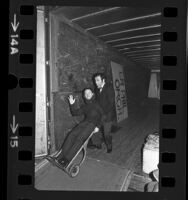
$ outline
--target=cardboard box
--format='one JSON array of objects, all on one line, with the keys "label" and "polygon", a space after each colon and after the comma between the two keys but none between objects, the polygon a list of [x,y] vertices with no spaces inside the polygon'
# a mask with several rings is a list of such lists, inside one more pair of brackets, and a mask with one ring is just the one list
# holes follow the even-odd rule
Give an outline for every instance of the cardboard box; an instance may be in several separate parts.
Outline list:
[{"label": "cardboard box", "polygon": [[143,149],[143,172],[147,173],[148,174],[153,171],[153,170],[158,169],[159,159],[159,136],[155,134],[152,134],[147,137],[146,142]]}]

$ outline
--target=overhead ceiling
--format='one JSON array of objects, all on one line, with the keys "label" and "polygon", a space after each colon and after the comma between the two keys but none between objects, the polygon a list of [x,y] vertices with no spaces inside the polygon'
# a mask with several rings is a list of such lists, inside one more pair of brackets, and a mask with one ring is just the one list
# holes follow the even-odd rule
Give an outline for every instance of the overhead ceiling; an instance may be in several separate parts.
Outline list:
[{"label": "overhead ceiling", "polygon": [[73,23],[79,26],[87,32],[98,38],[107,44],[114,48],[120,53],[125,56],[139,65],[153,69],[159,69],[160,65],[161,34],[161,13],[159,9],[138,7],[137,8],[131,7],[70,7],[57,7],[53,8],[57,13],[61,13],[69,20]]}]

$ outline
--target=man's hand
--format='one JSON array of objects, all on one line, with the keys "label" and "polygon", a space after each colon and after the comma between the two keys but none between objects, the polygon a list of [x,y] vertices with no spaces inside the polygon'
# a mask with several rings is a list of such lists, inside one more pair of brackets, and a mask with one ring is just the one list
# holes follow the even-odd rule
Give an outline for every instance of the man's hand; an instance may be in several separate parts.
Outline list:
[{"label": "man's hand", "polygon": [[75,103],[75,97],[74,99],[73,95],[69,95],[68,99],[70,104],[71,104],[71,105]]},{"label": "man's hand", "polygon": [[97,128],[96,126],[93,132],[94,133],[98,132],[99,130],[98,126]]}]

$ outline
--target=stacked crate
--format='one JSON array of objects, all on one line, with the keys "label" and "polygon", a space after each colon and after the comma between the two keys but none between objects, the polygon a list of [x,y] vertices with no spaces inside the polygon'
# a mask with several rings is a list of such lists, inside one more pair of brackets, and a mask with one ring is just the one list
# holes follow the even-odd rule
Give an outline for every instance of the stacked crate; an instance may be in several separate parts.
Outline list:
[{"label": "stacked crate", "polygon": [[158,133],[153,133],[155,134],[151,134],[146,138],[146,142],[143,149],[143,172],[147,173],[148,174],[154,170],[158,169],[159,159],[159,137]]}]

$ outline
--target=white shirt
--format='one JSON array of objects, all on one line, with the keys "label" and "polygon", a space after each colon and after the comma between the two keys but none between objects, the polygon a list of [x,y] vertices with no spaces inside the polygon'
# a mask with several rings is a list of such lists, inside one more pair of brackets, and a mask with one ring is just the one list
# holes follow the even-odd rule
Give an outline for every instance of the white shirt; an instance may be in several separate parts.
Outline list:
[{"label": "white shirt", "polygon": [[105,82],[100,89],[99,92],[101,93],[105,84]]}]

